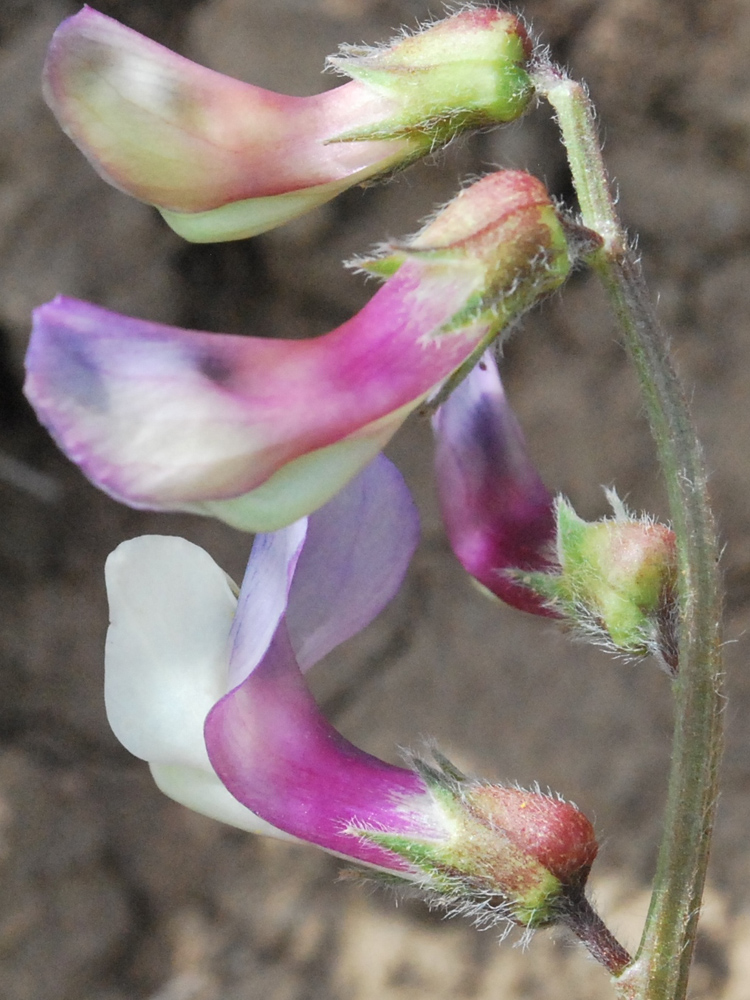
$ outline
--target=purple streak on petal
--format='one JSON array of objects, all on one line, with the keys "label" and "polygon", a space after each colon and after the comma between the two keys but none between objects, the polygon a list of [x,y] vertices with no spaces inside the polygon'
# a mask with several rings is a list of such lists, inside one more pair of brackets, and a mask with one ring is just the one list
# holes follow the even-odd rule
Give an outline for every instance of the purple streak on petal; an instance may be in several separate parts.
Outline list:
[{"label": "purple streak on petal", "polygon": [[382,454],[326,505],[310,516],[307,539],[296,570],[290,593],[287,626],[300,668],[304,671],[341,643],[368,625],[396,593],[402,582],[419,537],[419,520],[415,505],[399,471]]},{"label": "purple streak on petal", "polygon": [[98,413],[106,413],[108,406],[108,396],[106,384],[96,353],[89,350],[89,346],[84,339],[72,340],[60,335],[58,329],[50,329],[44,348],[44,356],[40,359],[29,354],[29,365],[39,361],[48,369],[55,372],[55,380],[60,393],[68,397],[73,404]]},{"label": "purple streak on petal", "polygon": [[487,329],[482,325],[430,339],[476,288],[477,274],[473,268],[433,269],[417,261],[408,261],[355,317],[327,335],[308,341],[284,341],[190,331],[124,317],[86,303],[61,297],[37,309],[28,356],[26,392],[39,417],[65,451],[97,485],[133,506],[170,510],[188,503],[239,496],[253,489],[293,459],[365,430],[369,424],[403,407],[416,404],[463,360]]},{"label": "purple streak on petal", "polygon": [[436,436],[436,469],[440,506],[453,550],[466,570],[505,603],[529,612],[552,616],[539,597],[508,579],[504,569],[545,570],[554,565],[555,523],[553,501],[528,455],[521,429],[505,397],[494,358],[488,351],[483,360],[440,408],[432,421]]},{"label": "purple streak on petal", "polygon": [[231,641],[233,649],[241,649],[242,655],[233,656],[229,666],[228,685],[231,689],[241,683],[256,667],[266,653],[281,620],[287,610],[290,590],[298,562],[303,551],[308,530],[309,518],[304,518],[276,532],[259,534],[255,538],[245,574],[238,603],[238,610],[233,623]]},{"label": "purple streak on petal", "polygon": [[243,582],[233,632],[234,654],[230,668],[229,687],[239,685],[263,658],[282,616],[286,615],[287,626],[300,670],[307,670],[342,642],[354,635],[371,622],[398,590],[419,539],[418,513],[403,478],[390,461],[381,455],[318,511],[284,529],[256,536]]},{"label": "purple streak on petal", "polygon": [[345,856],[395,871],[409,871],[404,861],[348,832],[351,827],[364,826],[429,839],[442,839],[445,834],[422,780],[413,772],[387,764],[349,744],[323,717],[301,677],[283,621],[261,665],[237,688],[224,697],[208,714],[205,729],[206,744],[212,765],[227,788],[244,805],[276,827],[299,838]]}]

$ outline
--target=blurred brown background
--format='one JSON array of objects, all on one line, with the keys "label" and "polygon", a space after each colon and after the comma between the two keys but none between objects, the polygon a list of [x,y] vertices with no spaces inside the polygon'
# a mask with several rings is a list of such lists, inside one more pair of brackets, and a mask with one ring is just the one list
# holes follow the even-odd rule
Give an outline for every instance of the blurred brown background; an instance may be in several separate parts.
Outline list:
[{"label": "blurred brown background", "polygon": [[[98,493],[55,451],[19,395],[31,308],[61,291],[146,318],[217,330],[295,337],[318,334],[347,318],[372,292],[339,263],[387,236],[403,235],[456,190],[459,178],[497,164],[528,168],[569,199],[570,180],[545,107],[509,128],[468,138],[382,187],[352,193],[277,232],[237,244],[190,247],[167,230],[156,213],[104,185],[60,132],[40,99],[38,72],[54,25],[77,7],[62,0],[2,0],[0,7],[0,557],[0,995],[6,1000],[429,1000],[524,998],[596,1000],[610,996],[606,975],[565,940],[540,932],[526,952],[410,903],[336,880],[339,863],[312,849],[263,841],[197,817],[159,796],[144,766],[121,749],[108,730],[102,707],[102,650],[107,618],[101,570],[107,553],[123,538],[146,532],[180,533],[202,543],[235,577],[242,573],[247,539],[207,520],[133,513]],[[522,9],[556,56],[591,85],[627,225],[640,234],[640,249],[703,435],[726,552],[729,703],[724,789],[693,985],[695,999],[749,1000],[750,986],[748,677],[745,632],[750,606],[750,11],[742,0],[528,0]],[[660,828],[671,723],[669,681],[650,664],[622,665],[568,641],[554,626],[491,604],[474,591],[448,552],[432,496],[429,429],[414,419],[389,449],[414,486],[423,513],[424,541],[406,588],[373,628],[333,656],[313,683],[331,719],[355,742],[388,759],[430,735],[461,765],[485,777],[551,785],[594,817],[603,843],[591,884],[607,920],[631,948],[637,944]],[[582,273],[527,321],[506,350],[505,378],[548,486],[566,493],[584,517],[606,513],[601,484],[614,484],[633,506],[664,515],[664,499],[633,379],[605,303],[594,282]],[[97,8],[213,67],[272,89],[304,95],[334,84],[319,69],[340,41],[380,41],[442,7],[413,0],[99,0]]]}]

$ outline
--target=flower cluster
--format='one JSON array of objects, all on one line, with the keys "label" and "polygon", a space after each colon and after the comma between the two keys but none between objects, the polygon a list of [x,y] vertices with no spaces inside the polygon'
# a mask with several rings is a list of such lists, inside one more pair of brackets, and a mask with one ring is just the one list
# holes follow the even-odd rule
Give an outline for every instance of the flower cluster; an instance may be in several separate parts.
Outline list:
[{"label": "flower cluster", "polygon": [[111,613],[105,664],[105,694],[109,721],[124,746],[149,762],[159,788],[185,805],[244,830],[307,841],[397,880],[419,885],[436,904],[472,913],[481,922],[505,918],[531,928],[552,921],[584,882],[597,850],[591,823],[573,806],[549,795],[466,780],[438,756],[438,767],[416,760],[411,770],[392,766],[359,750],[338,734],[320,713],[305,684],[302,674],[341,642],[370,622],[399,587],[418,539],[418,520],[411,498],[397,470],[381,455],[324,507],[308,517],[272,534],[257,535],[240,592],[204,551],[178,537],[146,536],[123,543],[108,559],[106,574]]},{"label": "flower cluster", "polygon": [[[96,305],[61,297],[37,309],[27,360],[27,397],[60,446],[95,484],[131,507],[201,513],[257,535],[239,591],[205,552],[177,537],[146,536],[121,544],[105,568],[111,615],[106,652],[106,707],[120,742],[148,763],[160,789],[193,809],[246,830],[312,843],[369,869],[420,887],[432,901],[485,923],[504,918],[530,928],[561,919],[578,903],[597,848],[592,826],[576,807],[554,796],[467,779],[439,754],[402,769],[353,747],[326,722],[305,685],[304,672],[373,619],[398,589],[418,540],[417,516],[405,484],[380,451],[411,412],[426,403],[433,409],[436,475],[445,528],[457,557],[482,588],[515,608],[599,632],[619,653],[655,653],[675,669],[672,612],[676,587],[674,544],[670,530],[630,516],[616,500],[616,518],[588,525],[547,491],[527,452],[521,429],[506,399],[491,346],[533,305],[563,284],[581,247],[580,237],[537,179],[522,171],[496,171],[469,185],[415,235],[355,263],[384,282],[358,315],[316,340],[287,342],[183,330],[118,315]],[[197,242],[250,236],[304,213],[351,186],[400,168],[466,129],[515,120],[532,100],[531,43],[518,17],[490,8],[468,9],[378,50],[344,49],[330,64],[352,81],[314,98],[278,95],[200,67],[87,7],[57,29],[45,67],[45,95],[60,124],[106,180],[157,208],[177,233]]]}]

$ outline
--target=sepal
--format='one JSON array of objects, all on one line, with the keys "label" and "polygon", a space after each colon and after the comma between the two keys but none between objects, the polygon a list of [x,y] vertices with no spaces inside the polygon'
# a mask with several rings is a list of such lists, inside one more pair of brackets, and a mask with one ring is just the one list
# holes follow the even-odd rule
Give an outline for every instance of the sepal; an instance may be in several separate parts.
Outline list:
[{"label": "sepal", "polygon": [[531,53],[531,42],[521,22],[515,15],[488,8],[465,10],[387,47],[374,48],[342,46],[338,55],[329,57],[328,67],[391,99],[395,105],[395,111],[380,122],[360,125],[338,135],[331,141],[344,142],[391,139],[418,134],[423,136],[429,148],[449,141],[459,130],[486,126],[515,120],[527,109],[534,90],[527,66]]},{"label": "sepal", "polygon": [[427,894],[431,903],[452,913],[471,916],[478,926],[492,926],[504,921],[531,929],[555,923],[564,917],[570,895],[582,892],[598,849],[591,822],[573,805],[554,795],[468,779],[438,752],[433,763],[412,756],[409,761],[428,789],[451,834],[447,840],[425,840],[386,830],[358,828],[352,830],[367,841],[400,856],[422,875],[414,880]]},{"label": "sepal", "polygon": [[646,516],[636,517],[629,513],[614,491],[607,491],[615,516],[588,523],[578,516],[568,501],[561,497],[556,501],[557,553],[559,568],[549,572],[513,573],[513,579],[536,592],[552,609],[562,616],[580,633],[616,653],[629,657],[656,656],[671,674],[677,670],[677,558],[675,534],[670,528]]}]

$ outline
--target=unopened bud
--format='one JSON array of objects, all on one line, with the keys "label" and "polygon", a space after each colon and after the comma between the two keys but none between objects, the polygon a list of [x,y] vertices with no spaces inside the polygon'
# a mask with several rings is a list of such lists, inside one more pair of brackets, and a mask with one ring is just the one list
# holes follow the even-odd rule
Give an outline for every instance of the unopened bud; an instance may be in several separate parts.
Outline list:
[{"label": "unopened bud", "polygon": [[631,656],[656,655],[673,673],[677,665],[676,619],[677,563],[675,536],[671,529],[648,518],[631,516],[614,493],[609,495],[616,516],[591,523],[581,520],[566,500],[559,498],[556,504],[558,571],[547,573],[519,574],[515,577],[544,597],[550,605],[586,634],[597,639],[618,653]]},{"label": "unopened bud", "polygon": [[507,400],[493,353],[488,350],[482,360],[434,413],[436,488],[443,520],[452,549],[463,566],[486,592],[517,608],[534,614],[555,615],[541,595],[519,583],[509,571],[546,571],[554,568],[554,545],[556,533],[554,503],[528,453],[521,427]]},{"label": "unopened bud", "polygon": [[491,926],[504,920],[532,929],[556,922],[564,916],[569,896],[581,894],[598,849],[592,825],[576,806],[550,794],[468,780],[439,754],[435,754],[438,767],[417,759],[412,762],[443,813],[451,836],[446,842],[422,841],[375,830],[360,830],[362,837],[399,855],[424,873],[423,885],[436,906],[473,917],[479,926]]}]

